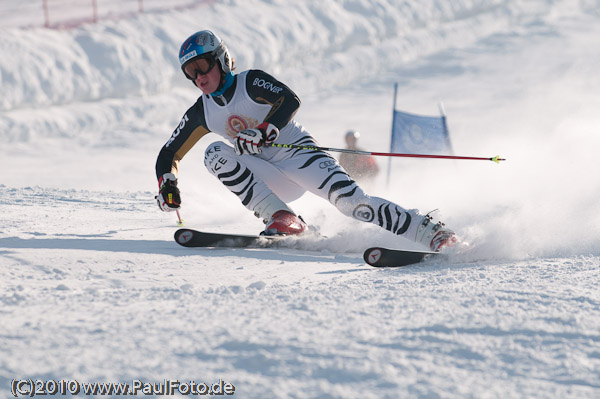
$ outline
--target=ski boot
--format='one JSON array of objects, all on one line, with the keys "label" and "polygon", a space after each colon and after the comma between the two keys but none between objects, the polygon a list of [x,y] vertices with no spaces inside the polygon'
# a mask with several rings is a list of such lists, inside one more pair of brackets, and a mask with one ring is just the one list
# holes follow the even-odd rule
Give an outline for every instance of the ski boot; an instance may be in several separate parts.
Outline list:
[{"label": "ski boot", "polygon": [[286,210],[279,210],[273,214],[270,220],[266,223],[266,227],[264,231],[259,234],[269,236],[278,235],[295,235],[303,233],[307,230],[307,226],[301,217],[297,216],[293,213]]},{"label": "ski boot", "polygon": [[[444,223],[441,222],[435,223],[431,220],[434,219],[428,214],[423,216],[415,212],[411,212],[413,220],[417,222],[411,223],[411,229],[407,232],[406,237],[424,245],[432,251],[438,252],[445,247],[451,247],[457,244],[458,240],[455,233],[451,230],[445,227]],[[419,218],[423,219],[419,222]]]}]

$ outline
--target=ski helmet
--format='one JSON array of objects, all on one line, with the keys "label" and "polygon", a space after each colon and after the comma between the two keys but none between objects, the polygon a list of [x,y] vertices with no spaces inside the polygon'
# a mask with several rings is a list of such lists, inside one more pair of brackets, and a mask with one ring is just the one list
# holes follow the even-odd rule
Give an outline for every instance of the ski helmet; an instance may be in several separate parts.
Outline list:
[{"label": "ski helmet", "polygon": [[196,58],[203,57],[209,57],[214,61],[218,61],[221,67],[222,71],[226,74],[232,71],[232,60],[228,50],[223,41],[215,34],[208,30],[203,30],[193,34],[182,43],[179,54],[179,59],[182,71],[185,73],[184,68],[187,63]]},{"label": "ski helmet", "polygon": [[347,139],[351,137],[355,139],[356,141],[360,137],[360,133],[358,131],[354,130],[348,130],[345,136],[346,138]]}]

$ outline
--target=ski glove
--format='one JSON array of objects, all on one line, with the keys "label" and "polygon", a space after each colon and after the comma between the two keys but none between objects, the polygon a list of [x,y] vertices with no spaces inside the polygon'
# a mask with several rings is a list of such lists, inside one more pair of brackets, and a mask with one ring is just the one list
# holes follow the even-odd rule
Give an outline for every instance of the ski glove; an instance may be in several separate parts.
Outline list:
[{"label": "ski glove", "polygon": [[166,173],[160,177],[159,182],[159,194],[155,198],[157,202],[160,209],[167,212],[173,211],[179,208],[181,203],[180,192],[177,186],[177,179],[174,174],[170,173]]},{"label": "ski glove", "polygon": [[261,153],[261,147],[266,143],[272,143],[279,137],[279,131],[277,127],[269,123],[263,122],[255,128],[242,130],[243,131],[238,132],[234,140],[234,148],[237,155],[241,155],[246,153],[255,155]]}]

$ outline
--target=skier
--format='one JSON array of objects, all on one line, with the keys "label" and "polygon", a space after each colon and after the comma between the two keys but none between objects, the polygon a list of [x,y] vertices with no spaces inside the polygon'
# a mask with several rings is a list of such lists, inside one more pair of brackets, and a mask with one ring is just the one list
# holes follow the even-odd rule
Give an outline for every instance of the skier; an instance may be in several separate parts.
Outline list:
[{"label": "skier", "polygon": [[[379,174],[379,168],[374,157],[369,155],[360,155],[347,152],[342,152],[339,158],[339,163],[350,176],[355,179],[362,182],[368,180],[373,179]],[[360,133],[355,130],[348,130],[345,136],[346,149],[353,150],[362,150],[357,145],[358,138],[360,137]]]},{"label": "skier", "polygon": [[205,30],[195,33],[185,40],[180,49],[179,58],[182,71],[203,93],[184,115],[176,129],[160,151],[156,164],[159,192],[156,198],[161,211],[174,211],[181,206],[181,198],[177,183],[178,163],[200,138],[210,132],[220,134],[225,140],[211,143],[206,149],[204,163],[209,172],[222,182],[242,203],[266,224],[263,235],[284,235],[301,234],[307,230],[307,225],[286,203],[298,198],[307,191],[327,200],[345,215],[361,221],[374,223],[393,233],[422,244],[434,252],[456,241],[455,234],[440,222],[435,224],[429,215],[420,215],[417,210],[406,210],[398,205],[381,198],[368,196],[346,172],[331,155],[319,150],[279,148],[268,146],[273,143],[308,145],[317,145],[312,136],[293,118],[300,105],[300,101],[294,92],[284,84],[262,70],[248,70],[234,74],[234,61],[223,41],[211,31]]}]

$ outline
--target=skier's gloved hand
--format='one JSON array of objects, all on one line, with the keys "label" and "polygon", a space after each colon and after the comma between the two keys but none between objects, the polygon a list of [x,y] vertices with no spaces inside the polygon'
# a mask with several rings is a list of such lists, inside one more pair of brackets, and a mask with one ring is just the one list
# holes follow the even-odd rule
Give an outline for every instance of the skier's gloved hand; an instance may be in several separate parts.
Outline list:
[{"label": "skier's gloved hand", "polygon": [[167,212],[173,211],[179,208],[181,203],[180,192],[177,186],[177,179],[174,174],[170,173],[166,173],[160,177],[159,182],[159,194],[155,198],[157,202],[160,209]]},{"label": "skier's gloved hand", "polygon": [[279,137],[279,131],[277,127],[269,123],[263,122],[255,128],[242,130],[236,135],[234,143],[234,148],[237,155],[241,155],[245,153],[252,154],[259,154],[261,151],[261,147],[266,143],[272,143]]}]

